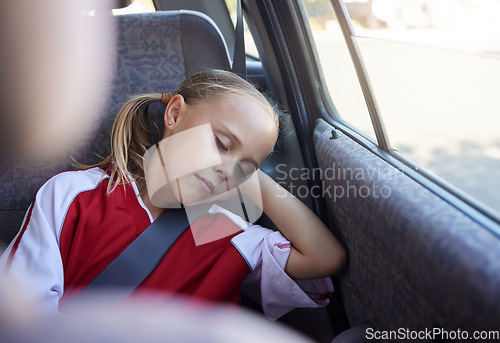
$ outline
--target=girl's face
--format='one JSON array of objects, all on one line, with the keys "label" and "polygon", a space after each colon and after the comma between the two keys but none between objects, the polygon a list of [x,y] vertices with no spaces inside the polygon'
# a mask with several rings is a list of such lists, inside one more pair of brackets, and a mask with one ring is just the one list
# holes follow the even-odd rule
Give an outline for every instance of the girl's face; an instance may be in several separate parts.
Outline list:
[{"label": "girl's face", "polygon": [[254,172],[272,151],[276,140],[277,130],[277,125],[273,116],[252,99],[241,95],[232,94],[217,97],[210,101],[200,101],[188,105],[180,95],[174,96],[169,103],[165,112],[165,122],[166,128],[164,138],[170,137],[177,133],[185,131],[206,124],[205,127],[211,127],[213,140],[205,145],[197,147],[200,155],[215,154],[220,163],[215,165],[210,165],[200,169],[195,157],[183,156],[180,161],[169,161],[169,163],[180,163],[184,168],[190,164],[198,166],[192,168],[193,172],[180,177],[175,185],[171,184],[172,189],[177,199],[187,205],[201,202],[225,192],[241,183]]}]

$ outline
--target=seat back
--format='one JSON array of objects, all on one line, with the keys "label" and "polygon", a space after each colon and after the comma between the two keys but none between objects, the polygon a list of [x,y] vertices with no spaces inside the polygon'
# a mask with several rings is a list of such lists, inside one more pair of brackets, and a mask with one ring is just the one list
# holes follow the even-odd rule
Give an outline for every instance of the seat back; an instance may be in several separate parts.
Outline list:
[{"label": "seat back", "polygon": [[[8,244],[18,232],[27,209],[34,198],[37,190],[52,176],[62,171],[74,169],[73,160],[83,164],[93,164],[110,153],[110,137],[112,124],[117,113],[123,103],[131,96],[146,92],[172,92],[186,77],[203,70],[215,68],[229,70],[230,64],[229,55],[223,37],[213,21],[204,14],[193,11],[180,10],[115,16],[116,32],[116,46],[110,47],[116,51],[116,60],[113,81],[110,87],[109,97],[91,138],[63,161],[58,163],[34,162],[29,164],[25,161],[2,157],[0,163],[0,246]],[[149,115],[153,121],[163,113],[164,106],[151,106]]]}]

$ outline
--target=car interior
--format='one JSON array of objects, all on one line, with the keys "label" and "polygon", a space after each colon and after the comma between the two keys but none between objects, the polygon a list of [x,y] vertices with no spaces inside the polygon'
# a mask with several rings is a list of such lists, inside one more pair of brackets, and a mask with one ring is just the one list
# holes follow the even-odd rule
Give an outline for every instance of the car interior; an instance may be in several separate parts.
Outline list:
[{"label": "car interior", "polygon": [[[317,59],[301,1],[277,0],[241,0],[244,16],[259,53],[259,58],[246,56],[246,75],[281,112],[281,128],[276,149],[260,168],[294,193],[325,222],[347,250],[348,260],[345,270],[332,278],[335,286],[334,297],[325,309],[297,309],[282,318],[281,322],[319,342],[364,342],[367,327],[376,330],[421,330],[438,328],[444,330],[497,330],[500,322],[500,236],[497,223],[476,213],[428,179],[396,158],[390,149],[358,132],[342,120],[331,100],[324,93],[325,84]],[[202,1],[198,0],[153,0],[157,12],[116,15],[112,19],[116,29],[115,60],[110,96],[88,144],[69,156],[64,163],[31,165],[21,160],[2,161],[0,207],[0,244],[8,245],[19,231],[25,214],[39,187],[54,174],[74,168],[73,161],[89,165],[108,155],[111,126],[118,109],[132,95],[145,92],[171,92],[187,77],[200,71],[214,68],[231,70],[236,36],[228,8],[223,0]],[[148,108],[151,127],[160,120],[165,105],[157,104]],[[244,297],[244,306],[259,312],[259,305]],[[340,14],[346,10],[342,1],[331,1]],[[258,224],[272,228],[273,224],[264,214]],[[131,1],[120,1],[116,8],[129,6]],[[340,196],[339,191],[353,191],[352,196]],[[299,191],[306,189],[322,190],[318,193]]]}]

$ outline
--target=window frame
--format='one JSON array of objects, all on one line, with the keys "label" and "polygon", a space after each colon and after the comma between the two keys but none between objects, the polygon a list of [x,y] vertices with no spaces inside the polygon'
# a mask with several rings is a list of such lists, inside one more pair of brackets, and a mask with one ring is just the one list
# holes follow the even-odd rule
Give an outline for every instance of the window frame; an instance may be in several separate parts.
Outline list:
[{"label": "window frame", "polygon": [[364,67],[361,56],[350,36],[354,34],[351,21],[345,6],[342,0],[329,0],[332,6],[344,36],[345,43],[348,47],[369,111],[375,133],[377,137],[377,142],[345,120],[341,118],[326,90],[326,86],[310,29],[308,25],[308,20],[301,0],[300,4],[295,1],[296,13],[302,17],[301,34],[307,42],[292,38],[287,41],[289,45],[300,44],[304,50],[303,54],[308,56],[309,68],[314,68],[316,72],[309,74],[301,73],[301,81],[309,78],[309,84],[314,77],[319,80],[323,90],[314,89],[321,92],[320,96],[306,87],[302,87],[304,94],[304,100],[309,103],[308,107],[317,115],[308,115],[310,120],[321,118],[402,172],[410,177],[495,234],[500,237],[500,214],[458,188],[426,170],[400,153],[390,145],[388,136],[371,89],[369,79]]}]

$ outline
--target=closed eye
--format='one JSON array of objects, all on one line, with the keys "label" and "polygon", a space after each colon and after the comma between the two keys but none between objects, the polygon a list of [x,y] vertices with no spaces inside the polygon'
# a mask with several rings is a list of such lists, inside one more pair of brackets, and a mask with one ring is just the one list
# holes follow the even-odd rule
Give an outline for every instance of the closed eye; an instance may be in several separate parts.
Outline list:
[{"label": "closed eye", "polygon": [[220,149],[221,149],[226,152],[229,150],[220,139],[216,136],[215,137],[216,142]]}]

